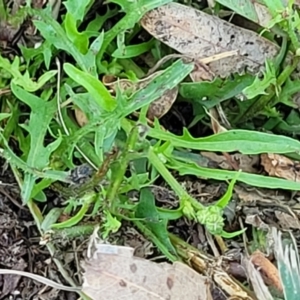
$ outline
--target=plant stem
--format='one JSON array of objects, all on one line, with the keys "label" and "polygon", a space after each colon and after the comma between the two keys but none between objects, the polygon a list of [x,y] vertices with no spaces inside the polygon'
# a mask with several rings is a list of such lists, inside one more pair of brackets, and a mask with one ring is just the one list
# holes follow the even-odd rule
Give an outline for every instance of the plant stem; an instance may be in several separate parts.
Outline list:
[{"label": "plant stem", "polygon": [[134,149],[136,145],[138,138],[138,127],[136,126],[134,127],[133,127],[128,136],[128,137],[125,149],[123,150],[121,155],[119,161],[117,161],[118,165],[117,169],[113,170],[112,175],[112,180],[107,192],[107,202],[110,209],[112,213],[114,212],[117,205],[116,201],[115,200],[117,194],[120,186],[125,176],[125,172],[126,172],[129,160],[128,158],[128,154],[130,154]]},{"label": "plant stem", "polygon": [[180,200],[180,204],[182,205],[184,201],[189,201],[193,207],[197,210],[201,210],[206,208],[202,205],[195,199],[189,195],[167,169],[158,156],[154,151],[154,150],[151,146],[149,150],[148,158],[151,163],[157,170],[164,179],[169,185],[175,193],[176,193]]}]

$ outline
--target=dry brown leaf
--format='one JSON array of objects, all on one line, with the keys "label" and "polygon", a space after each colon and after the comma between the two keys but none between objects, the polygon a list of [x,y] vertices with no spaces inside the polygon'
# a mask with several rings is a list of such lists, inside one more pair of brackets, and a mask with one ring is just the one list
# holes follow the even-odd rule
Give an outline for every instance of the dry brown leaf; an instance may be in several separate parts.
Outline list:
[{"label": "dry brown leaf", "polygon": [[196,272],[185,264],[177,262],[172,265],[165,263],[156,263],[133,256],[133,249],[128,247],[111,245],[99,243],[93,240],[93,250],[89,259],[82,263],[85,272],[83,277],[84,281],[82,291],[92,299],[97,300],[122,299],[127,300],[144,299],[149,300],[156,299],[173,299],[208,300],[206,278]]},{"label": "dry brown leaf", "polygon": [[254,265],[260,268],[260,270],[266,277],[269,282],[268,283],[272,285],[282,293],[283,289],[278,270],[277,269],[263,254],[263,253],[258,250],[256,250],[251,256],[251,260]]},{"label": "dry brown leaf", "polygon": [[246,215],[245,224],[249,224],[256,228],[260,229],[261,230],[266,230],[266,232],[269,228],[269,224],[268,226],[265,222],[264,223],[258,214],[248,214]]},{"label": "dry brown leaf", "polygon": [[297,217],[291,216],[290,214],[280,211],[276,210],[274,213],[279,222],[278,222],[281,228],[286,230],[287,229],[300,229],[300,222]]},{"label": "dry brown leaf", "polygon": [[219,60],[211,62],[208,65],[211,71],[218,76],[225,77],[233,73],[243,73],[246,68],[248,72],[256,74],[264,68],[266,58],[274,58],[279,51],[279,47],[266,39],[251,31],[233,25],[214,16],[209,15],[199,10],[176,3],[170,3],[148,12],[142,19],[141,24],[146,30],[156,38],[182,54],[197,58],[202,58],[212,56],[224,52],[238,50],[238,55],[223,58]]},{"label": "dry brown leaf", "polygon": [[[255,169],[255,165],[257,165],[259,161],[259,156],[257,155],[244,155],[239,153],[235,153],[230,155],[232,161],[236,162],[238,166],[238,169],[240,169],[244,172],[252,173],[256,173],[258,172],[256,168]],[[201,155],[208,158],[212,161],[217,163],[220,168],[228,170],[233,170],[232,165],[229,164],[228,161],[224,155],[219,155],[213,152],[207,152],[203,151],[202,150]]]},{"label": "dry brown leaf", "polygon": [[270,176],[274,176],[282,178],[293,181],[300,182],[300,173],[297,166],[298,165],[297,163],[282,155],[269,153],[267,154],[261,154],[261,163],[265,170]]},{"label": "dry brown leaf", "polygon": [[81,110],[80,110],[77,106],[74,110],[75,117],[77,122],[80,127],[81,127],[85,126],[88,122],[88,120],[86,114]]}]

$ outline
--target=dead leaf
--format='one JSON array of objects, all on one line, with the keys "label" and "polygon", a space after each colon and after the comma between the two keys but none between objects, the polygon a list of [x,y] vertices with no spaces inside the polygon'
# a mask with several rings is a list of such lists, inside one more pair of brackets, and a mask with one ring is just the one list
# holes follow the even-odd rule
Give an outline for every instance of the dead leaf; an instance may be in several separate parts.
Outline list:
[{"label": "dead leaf", "polygon": [[213,81],[214,77],[215,79],[215,74],[211,72],[211,71],[205,64],[201,63],[196,63],[195,66],[194,70],[190,73],[190,76],[193,82],[209,81]]},{"label": "dead leaf", "polygon": [[216,61],[210,62],[208,65],[211,71],[218,76],[225,77],[233,73],[243,73],[246,68],[249,73],[257,74],[259,71],[264,69],[265,59],[275,57],[279,51],[279,47],[254,32],[241,28],[222,20],[217,17],[209,15],[199,10],[183,5],[176,3],[170,3],[147,13],[141,20],[141,25],[152,35],[156,38],[182,54],[197,58],[202,58],[211,56],[228,51],[238,50],[238,55],[229,56]]},{"label": "dead leaf", "polygon": [[81,110],[77,107],[75,107],[74,112],[76,120],[79,126],[81,127],[85,126],[88,122],[88,120],[86,114]]},{"label": "dead leaf", "polygon": [[274,213],[279,222],[280,227],[283,229],[300,229],[300,222],[297,217],[291,216],[291,215],[281,211],[276,210]]},{"label": "dead leaf", "polygon": [[261,272],[265,275],[267,279],[269,284],[273,285],[278,291],[282,292],[283,290],[282,284],[280,278],[278,270],[263,254],[263,253],[258,250],[256,250],[251,256],[251,260],[253,264],[257,267],[259,267]]},{"label": "dead leaf", "polygon": [[258,214],[248,214],[246,215],[245,224],[249,224],[256,228],[260,229],[261,230],[269,230],[270,227],[264,222],[262,220]]},{"label": "dead leaf", "polygon": [[[235,153],[230,155],[232,161],[236,162],[237,166],[238,164],[238,169],[240,169],[244,172],[253,173],[258,173],[257,168],[255,168],[255,165],[257,165],[259,161],[259,156],[257,155],[244,155],[239,153]],[[219,155],[213,152],[207,152],[203,151],[202,150],[201,155],[208,158],[212,161],[216,163],[221,169],[232,170],[232,166],[228,161],[224,155]]]},{"label": "dead leaf", "polygon": [[291,160],[283,155],[275,154],[267,153],[269,154],[261,154],[261,163],[265,170],[270,176],[274,176],[282,178],[293,181],[300,182],[300,172],[298,169],[298,163]]},{"label": "dead leaf", "polygon": [[89,258],[82,265],[85,271],[83,277],[84,281],[82,291],[93,300],[128,299],[132,300],[139,299],[175,299],[206,300],[208,299],[206,278],[196,272],[185,264],[177,262],[172,265],[167,263],[156,263],[132,256],[134,249],[128,247],[103,244],[95,239],[90,244],[89,253]]},{"label": "dead leaf", "polygon": [[[18,285],[21,278],[21,276],[17,276],[12,274],[8,275],[7,274],[4,278],[4,282],[3,284],[1,296],[3,297],[13,292],[14,292]],[[15,270],[23,271],[27,266],[27,264],[22,257],[11,267]]]},{"label": "dead leaf", "polygon": [[175,101],[177,97],[178,91],[178,87],[174,87],[174,88],[165,92],[162,97],[161,97],[150,104],[147,114],[147,116],[150,120],[154,120],[154,118],[158,118],[158,119],[164,116],[170,109]]}]

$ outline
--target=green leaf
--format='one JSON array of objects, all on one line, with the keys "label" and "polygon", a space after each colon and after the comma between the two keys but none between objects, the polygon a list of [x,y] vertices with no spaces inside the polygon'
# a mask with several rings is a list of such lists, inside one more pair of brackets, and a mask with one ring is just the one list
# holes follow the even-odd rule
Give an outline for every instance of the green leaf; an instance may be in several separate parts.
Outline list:
[{"label": "green leaf", "polygon": [[47,42],[54,46],[55,48],[63,50],[70,54],[75,60],[77,62],[81,69],[88,73],[93,74],[95,77],[97,73],[96,66],[96,56],[102,44],[103,38],[103,33],[98,36],[91,46],[88,52],[84,55],[81,53],[67,36],[60,24],[51,17],[51,12],[48,8],[44,10],[31,10],[31,13],[39,17],[40,20],[35,20],[34,24],[41,33],[43,37],[47,40]]},{"label": "green leaf", "polygon": [[193,70],[194,66],[192,63],[185,63],[180,59],[174,63],[160,74],[152,79],[146,86],[139,90],[134,94],[130,98],[126,104],[126,106],[121,108],[122,110],[122,117],[124,117],[146,105],[147,105],[161,97],[166,91],[171,89],[178,85],[179,81],[180,82]]},{"label": "green leaf", "polygon": [[257,77],[256,77],[254,81],[251,85],[246,87],[243,91],[244,96],[248,99],[251,99],[259,95],[266,94],[267,94],[265,91],[269,86],[274,85],[276,89],[277,88],[276,83],[277,85],[276,70],[274,64],[271,62],[266,61],[266,72],[263,72],[263,78],[262,80]]},{"label": "green leaf", "polygon": [[[136,218],[143,218],[146,226],[151,230],[164,246],[168,252],[174,255],[176,251],[171,243],[168,235],[167,226],[168,220],[160,218],[160,214],[155,206],[155,202],[154,197],[149,188],[143,188],[140,194],[140,198],[135,215]],[[164,252],[161,248],[160,251]]]},{"label": "green leaf", "polygon": [[37,48],[30,48],[24,47],[21,45],[19,46],[21,50],[22,54],[22,55],[29,64],[30,61],[34,61],[36,64],[37,58],[40,54],[41,55],[43,56],[40,58],[42,64],[43,61],[45,65],[47,70],[49,70],[52,54],[51,44],[47,41],[44,41],[42,45],[41,45]]},{"label": "green leaf", "polygon": [[283,11],[285,8],[285,7],[282,0],[261,0],[261,1],[268,9],[272,15],[274,17],[278,16],[279,12]]},{"label": "green leaf", "polygon": [[245,130],[232,130],[202,138],[193,138],[186,128],[182,136],[178,136],[174,134],[161,130],[158,122],[155,122],[155,128],[149,129],[148,134],[151,137],[160,140],[168,141],[175,147],[180,147],[197,150],[210,151],[231,152],[238,151],[243,154],[276,153],[287,153],[294,152],[299,153],[300,146],[300,142],[294,139],[284,136],[258,132]]},{"label": "green leaf", "polygon": [[57,71],[49,71],[45,73],[39,78],[37,82],[34,82],[31,80],[29,72],[26,70],[24,74],[22,75],[19,70],[20,66],[20,60],[18,56],[17,55],[11,65],[8,59],[4,58],[0,55],[0,68],[4,69],[11,74],[13,78],[12,81],[14,83],[21,86],[26,90],[30,92],[33,92],[38,90],[47,82],[54,76],[57,74]]},{"label": "green leaf", "polygon": [[96,14],[96,15],[91,21],[88,25],[86,29],[86,32],[99,32],[102,28],[104,24],[109,18],[113,17],[118,14],[118,9],[116,8],[112,10],[108,7],[107,8],[106,12],[104,15],[100,15]]},{"label": "green leaf", "polygon": [[116,106],[116,101],[111,95],[101,81],[91,75],[84,72],[78,69],[69,63],[65,63],[63,67],[65,72],[67,73],[69,77],[73,79],[76,82],[80,84],[87,89],[87,90],[98,104],[100,110],[112,111]]},{"label": "green leaf", "polygon": [[216,204],[213,205],[220,207],[221,208],[225,208],[228,204],[230,201],[232,197],[233,190],[235,183],[237,180],[241,172],[240,170],[236,175],[231,181],[226,192],[222,197],[222,198],[218,200]]},{"label": "green leaf", "polygon": [[136,57],[150,50],[153,46],[155,42],[156,41],[152,39],[150,41],[136,45],[130,45],[123,48],[125,49],[119,49],[121,48],[116,49],[112,54],[113,57],[118,58],[129,58]]},{"label": "green leaf", "polygon": [[[225,100],[230,99],[237,95],[241,94],[244,89],[253,83],[254,77],[248,74],[241,76],[237,75],[232,78],[228,78],[224,80],[220,78],[216,78],[213,82],[205,82],[207,81],[199,82],[185,82],[180,84],[179,92],[181,96],[188,99],[192,99],[196,102],[199,103],[209,109],[220,103]],[[206,100],[201,100],[204,98]]]},{"label": "green leaf", "polygon": [[285,300],[297,300],[300,292],[300,283],[299,279],[300,275],[300,260],[296,240],[292,233],[290,233],[290,238],[284,238],[281,232],[277,231],[273,226],[272,231],[273,239],[275,243],[274,247],[275,255],[277,260],[277,264],[280,275],[280,277],[283,287],[284,296]]},{"label": "green leaf", "polygon": [[61,208],[55,207],[51,209],[44,219],[41,225],[41,230],[42,228],[44,232],[49,230],[51,229],[51,225],[55,223],[61,215],[63,211],[63,208]]},{"label": "green leaf", "polygon": [[1,121],[5,119],[10,117],[11,115],[11,113],[0,113],[0,121]]},{"label": "green leaf", "polygon": [[172,1],[170,0],[150,0],[152,1],[146,0],[138,0],[134,1],[122,0],[110,0],[110,2],[115,3],[121,6],[124,12],[129,13],[134,13],[135,15],[139,15],[153,9],[168,3]]},{"label": "green leaf", "polygon": [[82,54],[86,54],[88,50],[89,42],[89,38],[85,32],[79,33],[77,29],[76,22],[76,21],[70,13],[67,13],[65,19],[64,24],[67,36],[69,39]]},{"label": "green leaf", "polygon": [[82,205],[80,209],[74,216],[67,220],[63,222],[59,223],[52,224],[51,227],[53,229],[57,229],[68,228],[73,226],[77,224],[83,219],[89,208],[91,204],[92,203],[96,200],[97,196],[93,191],[92,193],[84,194],[82,201],[81,199]]},{"label": "green leaf", "polygon": [[83,112],[84,112],[89,122],[92,122],[97,120],[99,121],[103,113],[99,107],[99,103],[88,93],[74,93],[70,86],[66,84],[65,83],[65,88],[72,100],[75,105]]},{"label": "green leaf", "polygon": [[36,178],[45,178],[50,179],[54,181],[60,181],[70,183],[68,179],[70,173],[66,172],[53,170],[40,171],[27,165],[25,162],[16,155],[13,152],[10,148],[7,142],[4,138],[0,131],[0,136],[2,140],[1,140],[4,145],[5,149],[0,149],[0,156],[4,158],[12,165],[20,169],[29,174],[36,176]]},{"label": "green leaf", "polygon": [[171,158],[169,158],[168,166],[173,169],[177,170],[181,175],[193,175],[198,176],[203,178],[207,178],[224,181],[228,180],[233,179],[238,175],[237,181],[243,182],[253,186],[274,189],[299,190],[300,188],[300,183],[279,178],[271,177],[264,176],[260,175],[234,171],[223,170],[208,168],[201,167],[194,163],[190,162],[188,163],[184,162],[180,162]]},{"label": "green leaf", "polygon": [[130,29],[134,27],[136,23],[138,23],[145,13],[160,6],[161,6],[173,1],[171,0],[151,0],[153,1],[145,0],[130,1],[126,0],[111,0],[109,1],[117,4],[121,6],[123,10],[126,14],[115,26],[105,33],[105,36],[102,48],[98,55],[97,59],[100,61],[102,60],[102,57],[107,48],[117,36],[117,35]]},{"label": "green leaf", "polygon": [[229,8],[233,11],[242,16],[256,23],[258,23],[258,18],[254,4],[252,0],[218,0],[216,1],[224,6]]},{"label": "green leaf", "polygon": [[94,2],[94,0],[78,1],[70,0],[68,0],[64,2],[63,3],[66,8],[68,12],[68,13],[72,15],[75,21],[83,21],[85,15],[88,10],[92,5]]},{"label": "green leaf", "polygon": [[230,233],[228,232],[222,231],[220,235],[221,236],[225,238],[229,238],[227,239],[235,237],[243,233],[248,229],[246,228],[244,228],[244,229]]},{"label": "green leaf", "polygon": [[[11,88],[15,96],[26,104],[31,108],[30,120],[27,126],[22,126],[26,129],[30,136],[30,150],[27,156],[27,162],[28,166],[41,171],[48,166],[50,156],[53,151],[58,147],[61,142],[61,138],[59,138],[55,141],[44,147],[44,139],[49,125],[56,111],[56,104],[55,100],[47,101],[29,93],[12,83]],[[24,183],[22,187],[22,198],[25,203],[29,200],[37,176],[25,172],[24,179]]]}]

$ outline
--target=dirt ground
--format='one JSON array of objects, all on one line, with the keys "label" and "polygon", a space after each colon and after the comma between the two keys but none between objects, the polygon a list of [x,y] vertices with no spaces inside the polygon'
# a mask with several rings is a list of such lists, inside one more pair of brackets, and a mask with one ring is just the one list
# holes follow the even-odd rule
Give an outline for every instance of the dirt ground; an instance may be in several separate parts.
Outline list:
[{"label": "dirt ground", "polygon": [[[2,161],[1,166],[0,203],[0,268],[20,270],[41,275],[61,283],[61,277],[45,246],[40,246],[40,237],[33,220],[26,206],[22,206],[18,188],[11,172]],[[60,292],[28,278],[14,275],[0,275],[0,299],[19,300],[52,300],[56,299],[73,300],[78,298],[75,293],[65,292]]]}]

